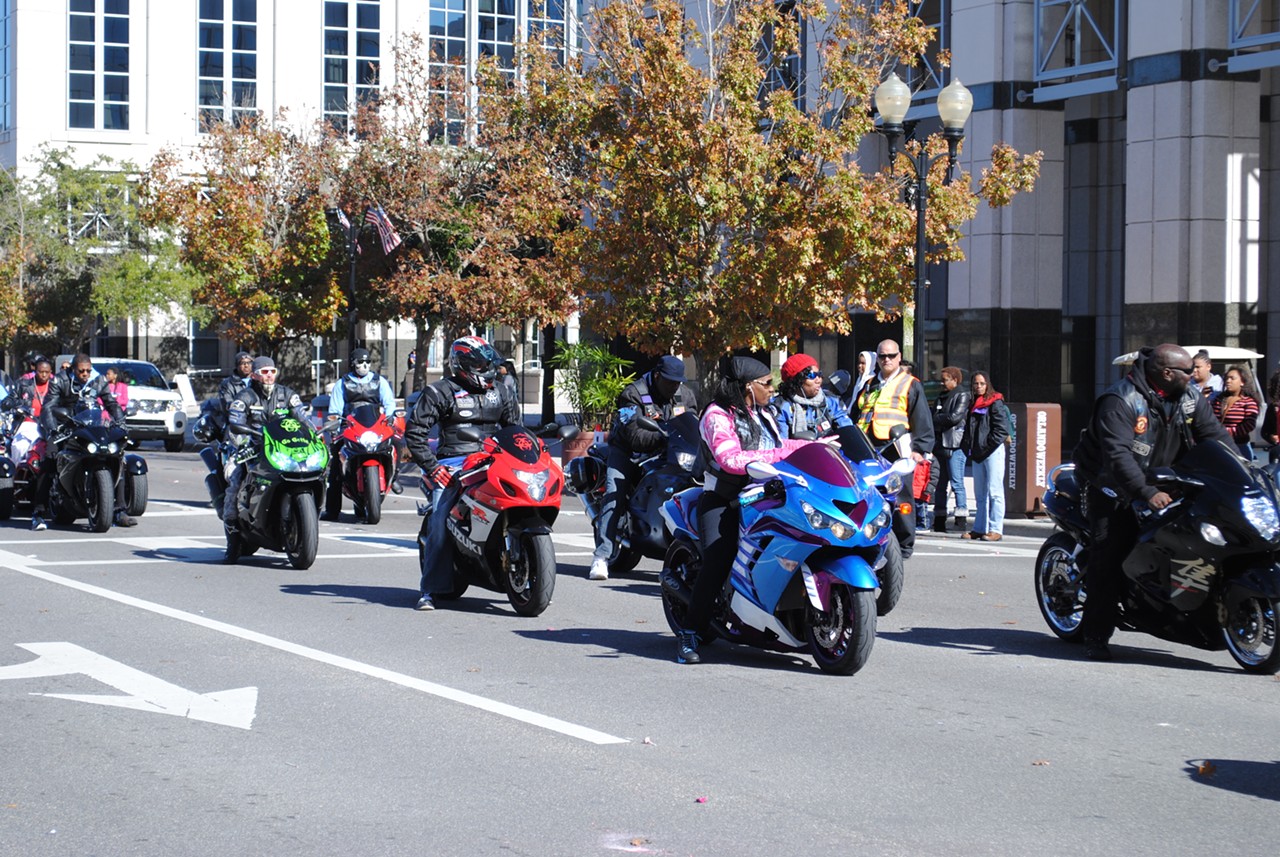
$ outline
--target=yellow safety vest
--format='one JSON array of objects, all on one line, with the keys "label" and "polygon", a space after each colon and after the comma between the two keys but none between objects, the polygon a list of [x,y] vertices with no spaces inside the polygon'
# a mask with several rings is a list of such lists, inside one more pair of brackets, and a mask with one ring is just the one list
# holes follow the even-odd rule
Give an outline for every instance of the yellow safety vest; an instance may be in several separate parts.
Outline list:
[{"label": "yellow safety vest", "polygon": [[898,374],[882,385],[872,390],[864,390],[859,397],[858,404],[860,414],[859,425],[865,432],[880,441],[890,440],[890,429],[897,424],[909,429],[908,405],[910,386],[914,378],[907,372],[901,370]]}]

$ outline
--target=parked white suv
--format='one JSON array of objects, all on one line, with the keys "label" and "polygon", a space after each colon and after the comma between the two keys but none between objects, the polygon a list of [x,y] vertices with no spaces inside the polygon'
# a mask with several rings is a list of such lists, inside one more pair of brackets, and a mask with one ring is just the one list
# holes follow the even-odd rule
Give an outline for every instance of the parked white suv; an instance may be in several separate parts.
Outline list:
[{"label": "parked white suv", "polygon": [[[128,398],[126,410],[129,437],[130,441],[163,440],[165,451],[176,452],[183,449],[187,418],[180,393],[172,389],[159,369],[148,361],[92,357],[92,366],[97,373],[104,374],[109,367],[116,367],[121,377],[128,385]],[[55,364],[55,372],[62,362],[71,360],[73,355],[60,355]]]}]

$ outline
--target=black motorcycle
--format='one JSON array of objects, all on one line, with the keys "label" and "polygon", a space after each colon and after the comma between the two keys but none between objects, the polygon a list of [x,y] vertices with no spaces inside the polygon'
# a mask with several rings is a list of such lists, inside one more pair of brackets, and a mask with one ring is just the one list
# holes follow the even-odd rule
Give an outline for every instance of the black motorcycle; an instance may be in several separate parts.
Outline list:
[{"label": "black motorcycle", "polygon": [[226,409],[221,398],[216,396],[201,402],[201,413],[193,428],[193,436],[196,441],[207,444],[199,453],[208,471],[204,480],[213,507],[220,520],[223,516],[223,504],[229,476],[234,464],[233,458],[237,447],[227,438],[226,423]]},{"label": "black motorcycle", "polygon": [[[608,567],[611,574],[624,573],[634,568],[642,556],[657,559],[664,558],[671,539],[661,513],[663,504],[675,494],[698,483],[702,473],[698,419],[693,413],[684,412],[661,424],[647,417],[638,417],[637,422],[643,429],[663,433],[667,439],[665,448],[634,464],[628,478],[633,488],[619,523],[617,536],[618,554]],[[601,523],[601,511],[606,491],[607,445],[593,444],[585,455],[569,461],[566,476],[567,482],[580,499],[595,531]]]},{"label": "black motorcycle", "polygon": [[310,423],[296,419],[287,412],[277,415],[263,427],[260,445],[243,446],[233,457],[234,463],[246,463],[248,470],[238,493],[238,527],[242,540],[241,555],[250,555],[260,548],[284,552],[295,569],[308,569],[314,562],[318,546],[318,509],[324,495],[329,458],[328,446]]},{"label": "black motorcycle", "polygon": [[[1280,669],[1280,650],[1277,646],[1277,614],[1280,610],[1280,516],[1277,512],[1279,466],[1252,468],[1221,442],[1202,442],[1191,449],[1176,465],[1155,471],[1156,487],[1177,499],[1159,513],[1141,509],[1139,542],[1123,564],[1123,591],[1117,627],[1207,650],[1226,649],[1246,671],[1271,675]],[[1071,463],[1054,469],[1042,506],[1061,530],[1048,537],[1036,560],[1035,589],[1040,611],[1054,634],[1068,641],[1080,642],[1090,531],[1081,507],[1083,490]]]},{"label": "black motorcycle", "polygon": [[106,532],[112,525],[117,480],[125,478],[126,512],[137,517],[145,512],[148,491],[146,462],[140,455],[124,454],[128,438],[124,428],[112,422],[102,408],[90,405],[70,414],[60,408],[53,410],[58,427],[52,439],[60,446],[54,461],[55,477],[50,494],[50,513],[56,524],[69,524],[81,517],[88,517],[91,531]]}]

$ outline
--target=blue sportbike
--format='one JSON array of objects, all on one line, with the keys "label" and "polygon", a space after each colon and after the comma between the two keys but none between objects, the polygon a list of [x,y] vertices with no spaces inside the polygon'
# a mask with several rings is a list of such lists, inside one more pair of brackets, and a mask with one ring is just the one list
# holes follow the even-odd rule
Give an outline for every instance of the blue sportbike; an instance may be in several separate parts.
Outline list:
[{"label": "blue sportbike", "polygon": [[[753,481],[736,498],[741,510],[739,547],[728,581],[716,605],[712,625],[715,636],[736,643],[775,651],[811,653],[822,671],[850,676],[865,665],[875,640],[877,569],[884,564],[886,545],[892,538],[890,506],[884,491],[908,475],[914,465],[909,459],[875,470],[865,466],[857,473],[838,449],[817,442],[797,450],[775,465],[754,463],[747,467]],[[702,488],[692,488],[676,495],[663,506],[663,515],[673,536],[661,577],[664,612],[673,632],[682,629],[700,564],[696,507]]]}]

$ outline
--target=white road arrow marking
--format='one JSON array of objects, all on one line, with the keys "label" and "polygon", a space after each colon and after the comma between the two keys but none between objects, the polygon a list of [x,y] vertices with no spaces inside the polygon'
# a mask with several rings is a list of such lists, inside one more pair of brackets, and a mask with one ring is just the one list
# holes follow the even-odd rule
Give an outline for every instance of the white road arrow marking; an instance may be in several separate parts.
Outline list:
[{"label": "white road arrow marking", "polygon": [[256,712],[257,687],[247,687],[205,694],[198,694],[73,644],[65,642],[16,644],[38,656],[32,661],[0,668],[0,680],[82,674],[124,692],[124,696],[77,694],[33,693],[42,696],[165,714],[249,730]]}]

